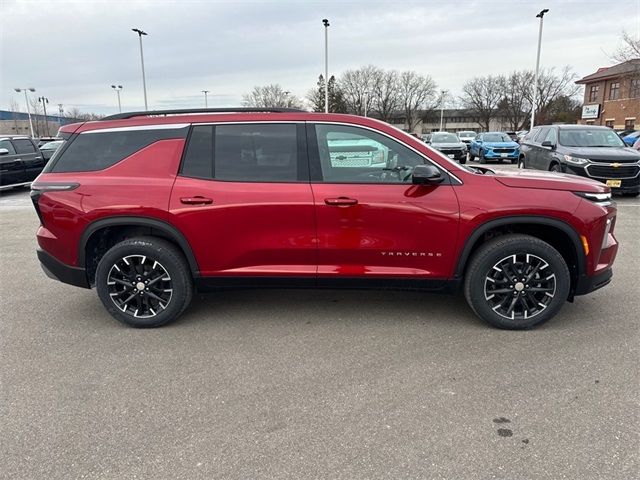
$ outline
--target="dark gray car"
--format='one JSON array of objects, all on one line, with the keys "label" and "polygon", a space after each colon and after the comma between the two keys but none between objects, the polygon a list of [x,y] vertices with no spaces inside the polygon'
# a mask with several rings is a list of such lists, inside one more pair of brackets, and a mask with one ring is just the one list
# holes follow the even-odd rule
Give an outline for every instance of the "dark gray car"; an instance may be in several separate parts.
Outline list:
[{"label": "dark gray car", "polygon": [[467,153],[467,146],[455,134],[446,132],[434,132],[427,143],[432,147],[448,157],[456,160],[462,164],[466,163]]},{"label": "dark gray car", "polygon": [[518,162],[518,167],[568,173],[595,179],[607,184],[615,192],[630,196],[640,195],[640,152],[626,146],[614,130],[607,127],[584,125],[552,125],[536,127],[521,140],[521,153]]},{"label": "dark gray car", "polygon": [[39,175],[46,163],[40,151],[30,137],[22,136],[0,136],[0,189],[10,188],[16,186],[27,185]]}]

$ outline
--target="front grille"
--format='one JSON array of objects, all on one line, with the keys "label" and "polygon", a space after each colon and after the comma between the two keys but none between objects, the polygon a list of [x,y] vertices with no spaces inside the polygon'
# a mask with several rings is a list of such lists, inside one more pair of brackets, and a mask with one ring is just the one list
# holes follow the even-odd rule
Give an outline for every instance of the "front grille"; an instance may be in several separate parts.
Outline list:
[{"label": "front grille", "polygon": [[618,179],[633,178],[637,176],[640,171],[640,166],[634,165],[621,165],[617,167],[614,167],[610,165],[604,165],[590,164],[586,166],[587,175],[594,178],[613,179]]},{"label": "front grille", "polygon": [[494,148],[493,151],[495,153],[505,153],[509,154],[514,153],[515,150],[512,148]]},{"label": "front grille", "polygon": [[333,167],[362,167],[371,166],[372,162],[372,155],[364,153],[358,152],[353,152],[335,153],[331,152],[330,155],[331,163]]},{"label": "front grille", "polygon": [[461,155],[462,153],[462,149],[440,149],[440,152],[446,155]]}]

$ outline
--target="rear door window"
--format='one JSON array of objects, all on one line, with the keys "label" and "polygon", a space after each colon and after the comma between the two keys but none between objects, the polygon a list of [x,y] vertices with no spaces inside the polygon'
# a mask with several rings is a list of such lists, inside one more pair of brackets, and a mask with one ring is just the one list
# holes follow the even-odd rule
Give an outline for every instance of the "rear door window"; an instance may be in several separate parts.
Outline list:
[{"label": "rear door window", "polygon": [[300,170],[301,162],[307,160],[299,153],[298,128],[296,124],[268,124],[250,124],[216,125],[214,131],[214,178],[218,180],[242,182],[295,182],[303,179]]},{"label": "rear door window", "polygon": [[538,133],[533,140],[534,140],[535,143],[542,143],[543,140],[546,136],[549,130],[549,127],[544,127],[540,129]]}]

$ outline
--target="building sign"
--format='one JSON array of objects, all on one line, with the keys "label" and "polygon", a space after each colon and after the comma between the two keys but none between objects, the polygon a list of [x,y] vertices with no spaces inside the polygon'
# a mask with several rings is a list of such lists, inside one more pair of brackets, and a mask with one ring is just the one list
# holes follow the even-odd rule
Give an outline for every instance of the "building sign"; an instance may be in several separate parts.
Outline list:
[{"label": "building sign", "polygon": [[599,117],[600,111],[600,107],[599,103],[594,105],[584,105],[582,111],[582,119],[596,119]]}]

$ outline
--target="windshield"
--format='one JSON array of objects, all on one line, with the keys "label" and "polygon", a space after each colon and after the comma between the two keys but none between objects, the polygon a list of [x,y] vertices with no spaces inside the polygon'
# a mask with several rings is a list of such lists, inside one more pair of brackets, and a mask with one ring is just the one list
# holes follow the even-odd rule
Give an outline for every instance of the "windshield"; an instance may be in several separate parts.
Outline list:
[{"label": "windshield", "polygon": [[431,138],[432,143],[459,143],[459,140],[457,136],[453,134],[449,133],[434,133]]},{"label": "windshield", "polygon": [[592,129],[560,129],[559,136],[559,144],[568,147],[621,147],[626,146],[621,139],[613,130],[606,128],[598,129],[594,128]]},{"label": "windshield", "polygon": [[475,137],[476,135],[476,133],[472,131],[462,131],[458,133],[459,137]]},{"label": "windshield", "polygon": [[483,135],[483,141],[486,142],[512,142],[512,140],[507,134],[501,133],[491,133]]}]

